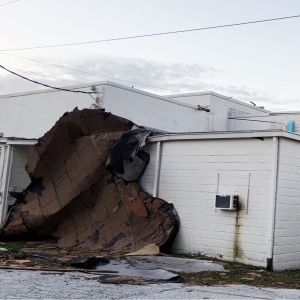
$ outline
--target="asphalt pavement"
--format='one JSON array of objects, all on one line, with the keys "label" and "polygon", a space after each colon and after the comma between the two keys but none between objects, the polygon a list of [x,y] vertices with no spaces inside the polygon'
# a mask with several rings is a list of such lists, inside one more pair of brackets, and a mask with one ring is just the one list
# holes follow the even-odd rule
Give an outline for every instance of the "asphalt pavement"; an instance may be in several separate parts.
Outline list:
[{"label": "asphalt pavement", "polygon": [[218,286],[194,286],[178,283],[168,283],[140,285],[125,285],[103,284],[98,281],[99,276],[75,272],[70,273],[37,271],[0,270],[0,298],[3,299],[300,299],[300,290],[265,288],[259,288],[242,285]]}]

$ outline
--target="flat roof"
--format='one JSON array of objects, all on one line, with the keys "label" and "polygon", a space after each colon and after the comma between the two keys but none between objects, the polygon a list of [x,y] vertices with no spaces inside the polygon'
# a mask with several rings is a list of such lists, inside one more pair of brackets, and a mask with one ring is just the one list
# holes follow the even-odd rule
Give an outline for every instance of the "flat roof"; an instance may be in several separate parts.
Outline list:
[{"label": "flat roof", "polygon": [[156,134],[152,136],[148,137],[147,142],[171,141],[197,140],[227,139],[242,139],[253,138],[282,137],[298,141],[300,141],[300,136],[299,134],[287,132],[283,130],[279,130],[268,130],[246,131],[227,131],[205,132],[201,132],[179,133],[170,133]]}]

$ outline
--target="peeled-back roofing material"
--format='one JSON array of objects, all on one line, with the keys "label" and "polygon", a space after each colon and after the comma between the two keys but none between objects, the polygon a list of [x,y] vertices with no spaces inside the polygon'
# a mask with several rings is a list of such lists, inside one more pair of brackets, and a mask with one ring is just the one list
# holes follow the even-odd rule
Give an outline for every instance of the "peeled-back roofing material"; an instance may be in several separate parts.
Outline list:
[{"label": "peeled-back roofing material", "polygon": [[[113,155],[119,155],[117,160],[120,164],[120,153],[114,147],[123,138],[125,131],[128,140],[128,135],[132,135],[128,149],[134,149],[134,153],[129,160],[129,164],[137,158],[148,163],[150,155],[136,149],[136,145],[141,143],[135,137],[141,135],[131,128],[135,125],[127,120],[110,114],[98,109],[92,110],[87,109],[81,110],[75,109],[72,113],[67,113],[58,120],[52,129],[39,139],[37,144],[28,148],[26,170],[31,178],[31,182],[24,192],[19,194],[12,193],[18,199],[9,214],[0,232],[0,238],[18,239],[19,238],[40,239],[48,237],[56,237],[58,248],[67,248],[70,253],[86,254],[90,253],[119,255],[140,250],[150,244],[155,244],[166,250],[171,244],[177,233],[179,226],[179,220],[173,205],[168,203],[161,199],[153,198],[142,192],[136,182],[127,182],[123,179],[112,174],[107,170],[106,166],[114,161]],[[128,156],[123,150],[124,162],[128,160]]]}]

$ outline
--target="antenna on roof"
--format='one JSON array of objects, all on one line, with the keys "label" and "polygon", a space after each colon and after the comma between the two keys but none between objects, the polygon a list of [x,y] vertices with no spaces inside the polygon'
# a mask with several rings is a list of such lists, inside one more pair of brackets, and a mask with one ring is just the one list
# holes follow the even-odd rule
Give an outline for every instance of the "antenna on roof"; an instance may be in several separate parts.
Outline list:
[{"label": "antenna on roof", "polygon": [[254,105],[255,106],[257,105],[253,102],[251,100],[250,103]]}]

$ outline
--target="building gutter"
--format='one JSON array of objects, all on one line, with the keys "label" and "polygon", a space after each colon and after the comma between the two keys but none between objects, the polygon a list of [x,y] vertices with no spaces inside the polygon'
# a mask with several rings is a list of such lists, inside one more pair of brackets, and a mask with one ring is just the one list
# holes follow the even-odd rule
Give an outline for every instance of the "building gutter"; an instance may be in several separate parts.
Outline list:
[{"label": "building gutter", "polygon": [[275,224],[276,211],[277,191],[278,171],[278,167],[279,145],[279,138],[277,137],[273,137],[273,164],[272,168],[271,187],[270,193],[271,195],[270,199],[271,201],[271,211],[269,223],[269,228],[267,251],[267,268],[269,269],[273,269],[273,256],[274,246]]},{"label": "building gutter", "polygon": [[161,143],[159,140],[157,143],[156,160],[155,169],[154,182],[153,193],[153,197],[157,197],[158,195],[159,176],[160,170],[161,152]]}]

